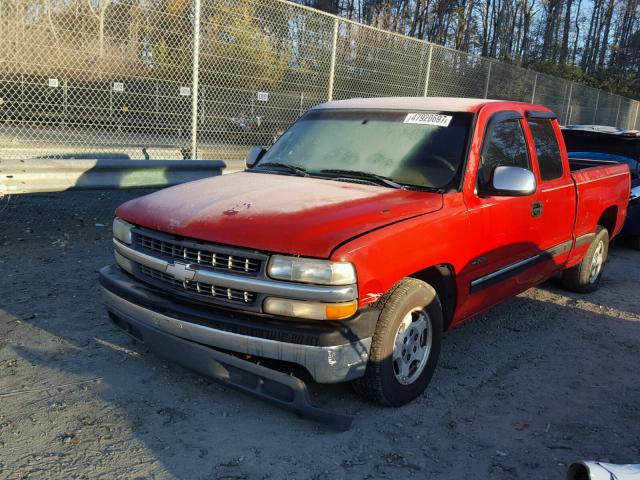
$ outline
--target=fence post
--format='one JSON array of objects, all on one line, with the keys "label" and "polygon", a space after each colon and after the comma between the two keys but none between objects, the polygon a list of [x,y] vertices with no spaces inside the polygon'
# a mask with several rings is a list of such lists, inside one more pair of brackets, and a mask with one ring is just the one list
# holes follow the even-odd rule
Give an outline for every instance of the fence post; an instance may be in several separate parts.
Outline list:
[{"label": "fence post", "polygon": [[615,122],[614,126],[617,127],[618,127],[619,116],[621,105],[621,98],[623,98],[619,96],[619,98],[617,110]]},{"label": "fence post", "polygon": [[200,0],[194,0],[194,15],[193,48],[192,81],[192,109],[191,142],[191,155],[192,159],[197,160],[197,139],[198,117],[198,96],[199,74],[200,33]]},{"label": "fence post", "polygon": [[485,100],[488,96],[489,85],[490,81],[492,64],[493,62],[489,60],[489,65],[487,73],[487,77],[485,87],[484,96]]},{"label": "fence post", "polygon": [[339,19],[335,17],[334,22],[332,44],[332,48],[330,68],[329,76],[328,97],[329,101],[333,100],[334,81],[336,61],[337,49],[338,30],[339,24]]},{"label": "fence post", "polygon": [[431,43],[430,42],[427,60],[427,67],[425,77],[424,89],[423,96],[426,97],[428,96],[428,90],[430,78],[431,63],[432,59],[433,48],[433,44]]},{"label": "fence post", "polygon": [[65,77],[63,80],[63,117],[62,124],[65,125],[67,120],[68,114],[67,101],[68,103],[68,91],[67,80]]},{"label": "fence post", "polygon": [[[206,85],[202,85],[202,95],[203,100],[200,104],[200,124],[203,125],[205,124],[205,117],[206,95]],[[199,97],[200,95],[200,89],[199,91]]]},{"label": "fence post", "polygon": [[158,125],[160,123],[159,106],[159,85],[156,80],[155,84],[155,88],[154,117]]},{"label": "fence post", "polygon": [[600,90],[599,88],[597,91],[597,93],[596,100],[594,110],[592,121],[593,126],[594,125],[596,124],[597,112],[599,102]]},{"label": "fence post", "polygon": [[637,122],[638,120],[638,112],[640,109],[640,101],[636,101],[636,111],[633,124],[632,129],[639,129],[638,126]]},{"label": "fence post", "polygon": [[533,86],[531,98],[531,103],[535,103],[535,98],[537,83],[538,77],[538,73],[535,73]]},{"label": "fence post", "polygon": [[565,124],[570,124],[571,103],[572,98],[572,94],[573,82],[570,82],[568,97],[565,116]]},{"label": "fence post", "polygon": [[20,101],[21,107],[20,111],[23,116],[27,110],[25,100],[25,92],[24,79],[24,75],[22,72],[21,77],[21,94]]}]

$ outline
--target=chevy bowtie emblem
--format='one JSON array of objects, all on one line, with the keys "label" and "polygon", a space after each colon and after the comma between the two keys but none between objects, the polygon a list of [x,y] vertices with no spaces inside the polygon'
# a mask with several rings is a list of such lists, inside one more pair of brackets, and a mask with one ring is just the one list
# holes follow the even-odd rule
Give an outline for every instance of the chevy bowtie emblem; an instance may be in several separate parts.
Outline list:
[{"label": "chevy bowtie emblem", "polygon": [[176,281],[183,282],[191,280],[194,278],[196,271],[189,266],[191,265],[180,262],[175,262],[167,267],[167,274],[172,275]]}]

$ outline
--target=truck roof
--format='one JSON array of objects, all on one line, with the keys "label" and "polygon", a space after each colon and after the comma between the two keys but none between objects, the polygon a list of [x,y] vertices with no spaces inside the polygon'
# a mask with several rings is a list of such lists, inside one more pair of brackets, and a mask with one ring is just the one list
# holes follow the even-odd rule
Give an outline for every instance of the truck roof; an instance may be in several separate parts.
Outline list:
[{"label": "truck roof", "polygon": [[515,103],[510,101],[472,98],[438,97],[378,97],[376,98],[354,98],[345,100],[331,101],[317,105],[312,109],[359,109],[412,110],[438,111],[459,112],[475,112],[482,106],[488,103],[501,101],[510,104]]}]

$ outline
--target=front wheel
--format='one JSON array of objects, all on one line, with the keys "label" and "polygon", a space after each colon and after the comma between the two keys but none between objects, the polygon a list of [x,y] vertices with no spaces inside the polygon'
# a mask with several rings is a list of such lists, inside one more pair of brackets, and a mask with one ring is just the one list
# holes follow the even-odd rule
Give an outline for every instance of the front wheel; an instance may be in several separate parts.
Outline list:
[{"label": "front wheel", "polygon": [[372,342],[368,365],[364,377],[353,382],[354,390],[366,398],[385,405],[400,406],[412,401],[424,391],[433,376],[439,354],[443,327],[442,308],[435,290],[426,283],[414,278],[405,278],[396,284],[379,302],[381,311]]},{"label": "front wheel", "polygon": [[570,290],[581,293],[586,293],[595,291],[598,287],[601,279],[604,266],[608,257],[609,237],[608,229],[598,226],[594,239],[588,249],[580,263],[575,266],[565,270],[562,277],[563,285]]}]

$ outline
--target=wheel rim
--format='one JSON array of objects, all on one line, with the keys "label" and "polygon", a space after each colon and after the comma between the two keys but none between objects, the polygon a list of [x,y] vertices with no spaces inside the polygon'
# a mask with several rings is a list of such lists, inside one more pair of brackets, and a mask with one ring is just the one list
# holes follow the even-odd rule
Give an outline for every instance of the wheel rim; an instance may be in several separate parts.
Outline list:
[{"label": "wheel rim", "polygon": [[421,308],[415,308],[406,314],[399,326],[394,343],[393,358],[392,356],[394,374],[398,382],[403,385],[409,385],[416,381],[420,376],[426,365],[431,348],[433,338],[431,321],[426,311]]},{"label": "wheel rim", "polygon": [[604,261],[604,243],[601,239],[596,247],[591,261],[589,281],[591,284],[595,283],[602,269]]}]

